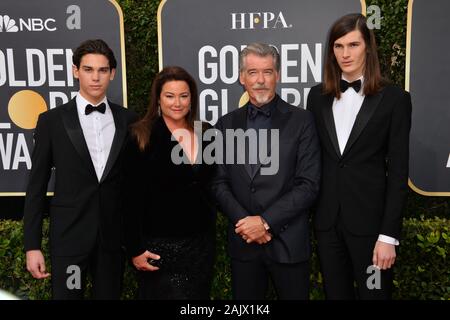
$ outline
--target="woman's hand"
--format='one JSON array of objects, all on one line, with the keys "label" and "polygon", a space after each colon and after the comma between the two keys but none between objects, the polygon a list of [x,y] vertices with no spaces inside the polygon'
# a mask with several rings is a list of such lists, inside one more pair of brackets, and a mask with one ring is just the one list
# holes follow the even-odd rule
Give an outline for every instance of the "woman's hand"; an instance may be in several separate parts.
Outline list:
[{"label": "woman's hand", "polygon": [[159,270],[159,268],[150,264],[147,259],[159,260],[160,256],[146,250],[144,253],[138,256],[132,258],[133,265],[135,266],[137,270],[142,271],[154,271]]}]

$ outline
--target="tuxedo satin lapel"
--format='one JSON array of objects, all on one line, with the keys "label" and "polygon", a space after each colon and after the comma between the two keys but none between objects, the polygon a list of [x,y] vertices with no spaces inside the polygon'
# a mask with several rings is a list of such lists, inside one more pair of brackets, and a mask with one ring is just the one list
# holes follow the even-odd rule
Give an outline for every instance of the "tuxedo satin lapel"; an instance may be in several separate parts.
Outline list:
[{"label": "tuxedo satin lapel", "polygon": [[[279,133],[278,138],[279,136],[279,141],[274,142],[280,147],[280,143],[283,138],[283,130],[285,129],[289,119],[290,113],[287,108],[284,108],[283,105],[284,104],[280,97],[278,101],[276,108],[274,108],[274,112],[271,118],[271,129],[277,129]],[[261,166],[267,159],[271,154],[271,146],[272,146],[270,129],[267,133],[267,144],[268,142],[267,151],[267,158],[259,162],[256,169],[251,176],[251,179],[253,179],[259,171]],[[259,145],[258,147],[258,153],[259,151]]]},{"label": "tuxedo satin lapel", "polygon": [[62,118],[64,125],[66,131],[74,147],[87,166],[90,172],[95,176],[96,176],[95,170],[93,165],[87,145],[85,140],[78,116],[76,103],[74,98],[64,107],[64,112],[62,112]]},{"label": "tuxedo satin lapel", "polygon": [[380,102],[384,92],[380,92],[374,95],[365,97],[363,103],[359,112],[357,116],[351,132],[343,153],[343,158],[347,154],[360,135],[374,113],[376,109]]},{"label": "tuxedo satin lapel", "polygon": [[126,124],[126,118],[120,116],[121,114],[120,109],[121,107],[109,102],[110,107],[113,115],[115,126],[115,132],[111,148],[105,168],[100,182],[103,182],[108,175],[119,155],[125,138],[127,129]]},{"label": "tuxedo satin lapel", "polygon": [[[244,162],[246,164],[238,164],[237,167],[242,168],[242,171],[246,173],[250,178],[252,174],[251,166],[248,163],[248,148],[242,152],[242,150],[238,150],[235,143],[234,150],[236,156],[235,159],[239,160],[238,163]],[[239,109],[238,110],[233,120],[233,128],[237,129],[241,129],[245,132],[247,128],[247,110],[248,106],[244,106]],[[224,132],[224,139],[226,139],[226,132]]]},{"label": "tuxedo satin lapel", "polygon": [[327,96],[323,96],[323,100],[322,111],[323,116],[325,125],[330,138],[330,140],[338,157],[341,157],[341,154],[339,146],[338,141],[334,119],[332,108],[334,98],[330,95],[325,95]]}]

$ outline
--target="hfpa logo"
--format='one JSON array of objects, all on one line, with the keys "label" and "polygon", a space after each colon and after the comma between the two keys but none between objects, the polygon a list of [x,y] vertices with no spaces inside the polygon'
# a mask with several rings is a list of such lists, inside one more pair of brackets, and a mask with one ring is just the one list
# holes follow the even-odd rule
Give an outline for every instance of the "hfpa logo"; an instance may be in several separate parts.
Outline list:
[{"label": "hfpa logo", "polygon": [[237,30],[254,29],[259,28],[261,29],[292,28],[292,24],[287,24],[284,16],[281,10],[278,14],[271,12],[260,12],[238,13],[231,13],[231,30]]},{"label": "hfpa logo", "polygon": [[16,20],[11,18],[7,15],[0,15],[0,32],[7,32],[30,31],[44,31],[42,30],[51,31],[56,31],[55,23],[55,19],[50,18],[46,19],[36,18],[31,18],[25,19],[19,18],[17,26]]}]

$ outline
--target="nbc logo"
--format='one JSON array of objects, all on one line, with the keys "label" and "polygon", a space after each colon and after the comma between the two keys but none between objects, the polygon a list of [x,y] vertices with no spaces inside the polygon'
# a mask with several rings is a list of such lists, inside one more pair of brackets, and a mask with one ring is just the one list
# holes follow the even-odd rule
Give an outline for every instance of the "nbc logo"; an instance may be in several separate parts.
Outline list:
[{"label": "nbc logo", "polygon": [[8,32],[29,31],[33,32],[48,31],[56,31],[57,29],[55,25],[56,21],[52,18],[43,19],[41,18],[18,18],[17,23],[15,19],[13,19],[8,15],[0,15],[0,32]]},{"label": "nbc logo", "polygon": [[16,22],[13,18],[12,20],[8,15],[0,15],[0,32],[4,32],[2,31],[9,32],[18,32],[19,30],[18,26],[16,26]]}]

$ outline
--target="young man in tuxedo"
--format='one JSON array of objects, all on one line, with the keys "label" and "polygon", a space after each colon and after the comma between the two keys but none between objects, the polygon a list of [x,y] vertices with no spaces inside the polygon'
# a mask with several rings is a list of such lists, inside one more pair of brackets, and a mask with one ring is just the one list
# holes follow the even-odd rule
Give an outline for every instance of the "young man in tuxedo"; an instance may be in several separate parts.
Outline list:
[{"label": "young man in tuxedo", "polygon": [[72,101],[43,113],[39,117],[34,134],[35,144],[32,156],[32,166],[26,194],[24,214],[24,238],[28,271],[37,279],[50,277],[41,249],[43,214],[45,204],[47,185],[53,167],[55,171],[55,190],[50,205],[50,246],[52,293],[54,299],[82,299],[84,294],[86,274],[90,273],[92,279],[93,299],[118,299],[120,295],[123,262],[121,248],[121,232],[120,189],[122,177],[120,155],[126,136],[128,124],[135,119],[135,115],[126,109],[107,100],[106,95],[109,83],[114,79],[117,63],[112,51],[103,40],[89,40],[82,43],[73,53],[73,75],[79,82],[79,92]]},{"label": "young man in tuxedo", "polygon": [[[407,191],[409,147],[409,134],[411,122],[411,104],[410,95],[402,89],[388,84],[381,77],[374,34],[367,26],[365,17],[360,14],[350,14],[339,19],[331,27],[325,61],[324,82],[310,90],[306,107],[314,113],[322,148],[322,183],[314,223],[318,244],[318,252],[323,275],[325,292],[328,299],[388,299],[391,293],[392,273],[402,222],[402,213]],[[358,285],[355,293],[354,281]]]},{"label": "young man in tuxedo", "polygon": [[[231,130],[236,133],[254,130],[259,140],[248,142],[246,150],[241,150],[229,140],[225,139],[223,164],[218,164],[217,175],[213,185],[214,193],[223,213],[229,218],[228,239],[228,249],[232,263],[232,280],[233,298],[238,299],[264,299],[268,286],[269,275],[280,299],[308,299],[310,246],[309,229],[309,209],[315,200],[319,190],[320,170],[320,154],[319,143],[312,114],[302,109],[288,104],[275,93],[276,85],[279,80],[280,58],[276,49],[268,44],[252,43],[240,52],[240,81],[249,96],[249,102],[244,106],[220,118],[215,127],[226,137]],[[266,149],[268,157],[261,158],[261,150],[252,150],[252,146],[257,145],[261,146],[264,132],[269,132]],[[244,162],[229,162],[229,151],[235,155],[247,154]],[[265,163],[267,158],[279,163]],[[275,166],[276,170],[268,171],[269,166]]]}]

